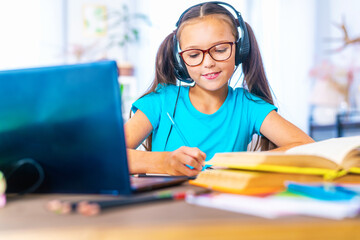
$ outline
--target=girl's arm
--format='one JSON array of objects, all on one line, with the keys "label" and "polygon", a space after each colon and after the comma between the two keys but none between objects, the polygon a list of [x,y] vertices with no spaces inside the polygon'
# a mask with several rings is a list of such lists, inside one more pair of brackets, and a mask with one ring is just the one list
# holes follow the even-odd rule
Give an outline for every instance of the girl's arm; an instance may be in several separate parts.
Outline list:
[{"label": "girl's arm", "polygon": [[271,111],[264,120],[260,129],[260,132],[278,147],[272,151],[286,151],[286,150],[296,146],[314,142],[314,140],[300,129],[282,117],[275,111]]},{"label": "girl's arm", "polygon": [[[172,152],[152,152],[135,150],[147,137],[152,132],[153,128],[151,123],[143,112],[137,110],[133,117],[125,123],[125,135],[130,173],[134,174],[137,173],[163,173],[173,175],[182,175],[193,176],[198,174],[201,170],[205,160],[206,155],[197,148],[182,147]],[[193,169],[188,168],[186,164],[195,168]]]}]

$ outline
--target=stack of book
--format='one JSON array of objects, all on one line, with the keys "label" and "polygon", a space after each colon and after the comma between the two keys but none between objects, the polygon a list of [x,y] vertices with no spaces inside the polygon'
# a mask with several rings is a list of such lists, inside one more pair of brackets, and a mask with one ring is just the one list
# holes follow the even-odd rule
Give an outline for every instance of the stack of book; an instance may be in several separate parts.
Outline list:
[{"label": "stack of book", "polygon": [[200,173],[195,180],[191,180],[190,184],[215,190],[212,194],[187,197],[186,202],[193,204],[238,212],[269,218],[273,218],[286,215],[300,214],[335,219],[340,219],[357,216],[360,212],[360,136],[330,139],[296,147],[284,152],[252,152],[218,153],[207,163],[213,167]]},{"label": "stack of book", "polygon": [[2,172],[0,170],[0,208],[4,207],[6,202],[6,198],[5,194],[6,186],[5,178]]},{"label": "stack of book", "polygon": [[195,180],[190,181],[191,184],[208,188],[222,192],[244,194],[263,194],[282,191],[286,189],[285,182],[290,181],[305,183],[315,182],[318,183],[360,183],[360,136],[329,139],[292,148],[285,152],[248,152],[218,153],[208,162],[213,168],[204,171],[199,174]]},{"label": "stack of book", "polygon": [[270,219],[293,215],[299,215],[312,216],[340,220],[340,219],[356,217],[359,213],[360,207],[360,185],[349,184],[341,185],[337,185],[333,188],[328,190],[326,185],[303,184],[293,183],[290,182],[288,191],[261,197],[224,193],[214,193],[202,195],[187,195],[186,198],[187,203],[207,207],[246,214]]}]

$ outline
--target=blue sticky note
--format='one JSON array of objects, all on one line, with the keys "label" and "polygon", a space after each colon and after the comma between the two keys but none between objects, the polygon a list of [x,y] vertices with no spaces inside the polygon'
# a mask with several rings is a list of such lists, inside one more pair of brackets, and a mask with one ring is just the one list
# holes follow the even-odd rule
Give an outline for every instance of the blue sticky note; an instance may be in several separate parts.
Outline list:
[{"label": "blue sticky note", "polygon": [[290,192],[302,195],[309,197],[318,199],[323,200],[333,201],[350,200],[356,196],[356,193],[355,193],[351,191],[345,191],[345,190],[338,187],[332,187],[321,185],[310,185],[295,183],[292,182],[287,184],[287,190]]}]

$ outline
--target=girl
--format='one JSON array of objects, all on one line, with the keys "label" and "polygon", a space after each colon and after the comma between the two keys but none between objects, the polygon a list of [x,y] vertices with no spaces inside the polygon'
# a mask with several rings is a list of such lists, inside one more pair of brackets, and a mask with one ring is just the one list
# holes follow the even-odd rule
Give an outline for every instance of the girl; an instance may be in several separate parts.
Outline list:
[{"label": "girl", "polygon": [[[125,130],[128,152],[130,173],[164,173],[172,175],[182,175],[193,176],[198,174],[209,159],[217,152],[246,151],[254,135],[259,137],[253,150],[268,150],[273,149],[281,151],[299,145],[314,141],[298,128],[280,116],[277,112],[265,74],[260,54],[255,37],[250,26],[242,20],[241,16],[230,4],[219,2],[209,2],[196,5],[186,10],[179,19],[176,30],[166,37],[157,52],[155,79],[147,93],[135,102],[132,107],[133,116],[125,125]],[[234,89],[229,86],[230,79],[240,63],[244,76],[243,87]],[[146,139],[146,151],[134,150]],[[193,84],[186,86],[177,86],[177,80]]]}]

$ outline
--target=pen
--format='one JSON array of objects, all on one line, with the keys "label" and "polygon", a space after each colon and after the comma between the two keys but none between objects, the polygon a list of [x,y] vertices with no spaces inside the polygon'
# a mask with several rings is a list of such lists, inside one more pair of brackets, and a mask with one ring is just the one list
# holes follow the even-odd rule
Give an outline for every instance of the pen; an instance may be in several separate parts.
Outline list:
[{"label": "pen", "polygon": [[169,200],[177,200],[184,199],[186,194],[185,192],[173,193],[169,191],[163,191],[153,195],[148,196],[132,197],[119,199],[109,200],[85,200],[73,202],[56,200],[49,201],[46,207],[49,211],[59,214],[64,215],[76,212],[86,216],[98,215],[102,210],[110,208],[132,205],[138,204]]},{"label": "pen", "polygon": [[86,201],[80,202],[77,206],[76,211],[81,214],[85,216],[94,216],[100,214],[103,210],[117,207],[133,205],[140,204],[155,202],[171,200],[180,200],[185,198],[186,194],[185,192],[173,193],[169,191],[164,191],[166,192],[161,192],[157,194],[149,196],[144,196],[124,199],[112,200],[97,201],[85,202]]},{"label": "pen", "polygon": [[[182,139],[186,146],[190,147],[190,145],[188,141],[187,141],[185,137],[182,133],[180,129],[177,125],[175,121],[167,111],[167,116],[168,116],[172,124],[172,125],[176,130]],[[191,169],[193,169],[193,167],[187,164],[185,165]],[[208,167],[204,166],[203,166],[202,170],[206,169]]]},{"label": "pen", "polygon": [[189,142],[187,141],[185,137],[182,133],[180,129],[178,127],[175,121],[167,111],[167,116],[168,116],[170,120],[172,125],[176,130],[182,139],[186,146],[190,146]]},{"label": "pen", "polygon": [[46,207],[49,211],[59,214],[69,214],[73,212],[76,212],[85,216],[94,216],[100,214],[103,210],[117,207],[148,203],[155,202],[173,200],[180,200],[184,199],[188,195],[198,195],[210,192],[210,189],[202,189],[198,190],[188,190],[184,192],[177,192],[173,193],[172,191],[163,191],[153,195],[148,196],[132,197],[125,198],[121,199],[107,200],[95,200],[71,202],[67,201],[53,200],[49,202]]}]

